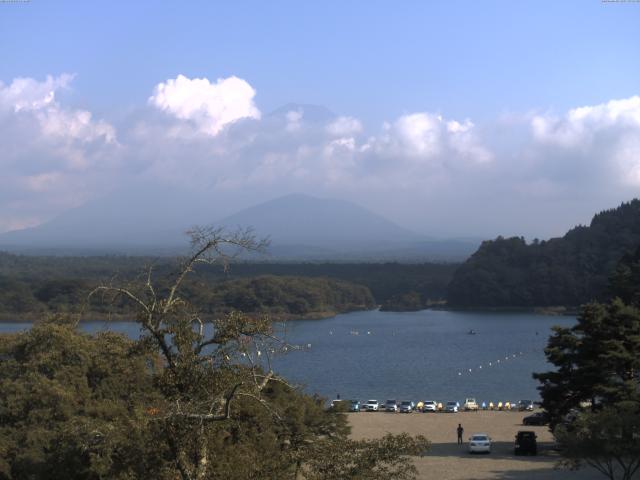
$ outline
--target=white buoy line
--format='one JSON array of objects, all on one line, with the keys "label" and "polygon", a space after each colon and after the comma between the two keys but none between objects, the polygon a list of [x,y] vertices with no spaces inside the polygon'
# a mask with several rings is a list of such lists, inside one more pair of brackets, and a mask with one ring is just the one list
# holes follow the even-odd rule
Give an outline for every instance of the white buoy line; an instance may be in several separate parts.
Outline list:
[{"label": "white buoy line", "polygon": [[[519,357],[525,356],[526,354],[535,352],[540,349],[535,348],[524,352],[520,351],[503,356],[494,361],[490,361],[480,365],[475,370],[480,370],[493,367],[497,367],[506,362],[510,360],[516,359]],[[457,371],[457,376],[462,376],[464,372],[471,374],[474,372],[474,368],[468,368]]]}]

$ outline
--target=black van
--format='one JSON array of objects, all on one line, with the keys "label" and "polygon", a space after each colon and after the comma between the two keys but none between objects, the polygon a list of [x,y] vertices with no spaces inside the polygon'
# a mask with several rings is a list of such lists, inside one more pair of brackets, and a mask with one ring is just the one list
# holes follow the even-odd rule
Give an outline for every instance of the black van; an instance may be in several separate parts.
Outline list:
[{"label": "black van", "polygon": [[534,431],[518,431],[515,440],[515,455],[527,455],[525,454],[537,455],[537,437]]}]

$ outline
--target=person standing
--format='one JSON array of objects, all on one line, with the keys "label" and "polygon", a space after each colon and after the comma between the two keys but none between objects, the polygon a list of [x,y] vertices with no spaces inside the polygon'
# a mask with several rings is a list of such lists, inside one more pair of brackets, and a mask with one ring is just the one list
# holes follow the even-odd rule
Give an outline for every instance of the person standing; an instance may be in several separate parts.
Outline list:
[{"label": "person standing", "polygon": [[463,434],[464,430],[461,424],[459,424],[457,428],[457,441],[458,445],[461,445],[463,442]]}]

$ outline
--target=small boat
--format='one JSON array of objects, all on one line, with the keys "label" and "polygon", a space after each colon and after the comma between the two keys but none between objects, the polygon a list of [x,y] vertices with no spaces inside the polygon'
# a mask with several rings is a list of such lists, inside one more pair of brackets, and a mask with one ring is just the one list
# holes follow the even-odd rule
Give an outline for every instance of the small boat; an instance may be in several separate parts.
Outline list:
[{"label": "small boat", "polygon": [[476,331],[472,329],[470,329],[467,333],[470,335],[475,335],[476,333]]}]

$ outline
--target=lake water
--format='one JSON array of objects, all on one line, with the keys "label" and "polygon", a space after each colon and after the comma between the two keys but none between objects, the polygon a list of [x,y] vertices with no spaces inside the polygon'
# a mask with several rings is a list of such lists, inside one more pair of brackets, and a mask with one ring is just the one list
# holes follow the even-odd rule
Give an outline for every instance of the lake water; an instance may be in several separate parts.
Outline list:
[{"label": "lake water", "polygon": [[[521,313],[458,312],[426,310],[418,312],[401,313],[372,311],[345,314],[322,320],[302,320],[287,323],[287,340],[292,343],[312,346],[304,351],[294,351],[274,359],[275,370],[291,381],[304,386],[306,392],[319,394],[330,399],[340,394],[342,398],[369,399],[433,399],[439,401],[457,400],[461,402],[469,395],[481,401],[516,401],[520,399],[538,399],[537,384],[531,377],[532,372],[549,370],[543,353],[552,325],[569,326],[576,322],[574,317],[558,317]],[[91,332],[107,328],[136,337],[139,332],[137,324],[121,322],[91,322],[83,324],[84,329]],[[14,331],[30,327],[27,323],[0,323],[0,332]],[[477,334],[468,334],[473,329]]]}]

